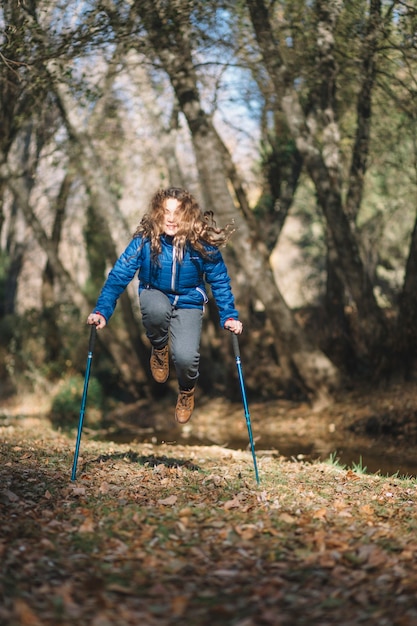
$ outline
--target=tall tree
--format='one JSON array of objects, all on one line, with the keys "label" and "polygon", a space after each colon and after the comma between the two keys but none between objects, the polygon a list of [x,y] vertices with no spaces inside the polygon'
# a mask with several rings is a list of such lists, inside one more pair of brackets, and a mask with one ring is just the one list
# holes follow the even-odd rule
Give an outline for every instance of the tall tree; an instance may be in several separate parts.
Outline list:
[{"label": "tall tree", "polygon": [[199,174],[199,178],[205,206],[217,212],[224,221],[239,223],[239,230],[233,244],[236,254],[252,289],[265,307],[266,313],[274,328],[278,352],[284,375],[288,382],[297,380],[313,400],[326,399],[330,388],[338,384],[338,371],[328,359],[310,340],[299,326],[276,285],[269,260],[269,254],[257,231],[237,210],[229,191],[228,182],[235,174],[230,154],[216,131],[212,121],[203,108],[198,86],[198,76],[193,62],[192,35],[189,10],[189,3],[179,0],[169,3],[145,1],[135,2],[135,8],[143,23],[150,43],[170,79],[181,109],[190,128]]},{"label": "tall tree", "polygon": [[[315,12],[317,20],[315,51],[319,69],[327,79],[312,84],[307,100],[310,105],[306,110],[296,86],[295,77],[289,69],[276,39],[273,16],[264,0],[246,0],[252,23],[263,61],[273,84],[293,137],[309,174],[314,184],[319,204],[325,216],[336,255],[334,269],[358,308],[358,320],[367,355],[374,359],[382,353],[381,347],[386,337],[385,321],[374,296],[372,283],[361,258],[360,248],[353,224],[344,205],[341,174],[342,168],[338,119],[335,101],[335,86],[334,29],[343,4],[335,0],[328,2],[316,1],[311,8],[306,5],[305,10]],[[375,45],[371,43],[367,61],[371,68],[363,82],[360,105],[355,157],[352,161],[348,198],[352,205],[354,200],[359,201],[366,158],[369,117],[370,95],[372,88],[373,70],[372,57]],[[368,22],[368,37],[374,42],[379,30],[381,7],[379,0],[372,0]]]},{"label": "tall tree", "polygon": [[[415,34],[417,27],[417,7],[407,3],[398,3],[397,11],[398,29],[390,38],[390,55],[396,62],[396,66],[400,68],[396,73],[384,73],[380,78],[381,86],[384,96],[396,105],[399,124],[395,128],[395,138],[398,143],[399,137],[411,156],[408,171],[411,193],[407,194],[408,211],[414,211],[415,218],[410,240],[410,245],[405,267],[405,276],[399,298],[397,324],[392,340],[395,357],[394,364],[403,371],[408,379],[412,376],[417,344],[417,330],[415,322],[417,307],[417,214],[415,210],[417,197],[417,42]],[[396,187],[400,183],[396,177]]]},{"label": "tall tree", "polygon": [[[114,261],[117,256],[115,238],[123,232],[127,241],[128,231],[123,218],[113,210],[117,205],[109,190],[107,180],[87,134],[80,131],[82,124],[80,120],[72,121],[76,106],[71,107],[72,100],[64,78],[58,73],[63,67],[69,70],[68,57],[74,54],[74,47],[83,45],[94,37],[95,28],[86,38],[83,29],[85,25],[77,20],[73,39],[66,33],[57,41],[54,37],[57,31],[51,28],[51,24],[43,19],[43,5],[37,7],[32,4],[20,8],[16,15],[11,8],[7,13],[18,30],[20,46],[9,50],[10,58],[6,59],[6,74],[24,72],[25,81],[16,80],[20,91],[5,112],[8,122],[4,126],[0,154],[0,177],[11,192],[17,207],[22,213],[37,242],[46,255],[47,260],[44,272],[43,296],[51,295],[52,283],[60,285],[62,294],[67,294],[68,302],[73,302],[83,311],[88,312],[92,306],[82,293],[82,288],[70,274],[60,257],[63,199],[66,192],[55,202],[58,209],[50,236],[32,206],[30,192],[35,180],[42,150],[53,133],[57,132],[57,125],[46,125],[47,118],[59,111],[70,140],[67,145],[73,148],[68,151],[67,164],[82,175],[96,213],[97,221],[107,232],[107,257]],[[109,333],[106,344],[116,363],[120,364],[121,378],[133,395],[138,393],[147,364],[146,351],[140,349],[142,343],[137,323],[132,323],[134,316],[129,298],[125,296],[122,300],[122,309],[128,321],[126,326],[134,340],[128,342]],[[17,154],[10,156],[11,148],[23,132],[30,132],[30,141],[26,142],[28,159],[16,159]],[[87,23],[95,22],[97,11],[86,16]],[[37,114],[33,112],[30,106],[36,94],[37,100]],[[31,75],[27,70],[27,61],[31,57]],[[16,62],[18,50],[25,61]],[[6,90],[9,81],[7,75],[2,84]],[[32,39],[36,42],[35,49],[29,45]],[[66,188],[64,175],[62,191]],[[103,214],[108,214],[105,220],[101,219]],[[62,134],[62,124],[58,125]]]}]

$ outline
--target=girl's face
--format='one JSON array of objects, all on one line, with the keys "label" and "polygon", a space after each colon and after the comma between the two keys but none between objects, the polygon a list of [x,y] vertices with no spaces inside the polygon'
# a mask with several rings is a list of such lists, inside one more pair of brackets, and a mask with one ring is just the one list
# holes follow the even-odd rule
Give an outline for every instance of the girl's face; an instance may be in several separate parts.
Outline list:
[{"label": "girl's face", "polygon": [[169,198],[165,200],[164,219],[163,226],[163,230],[166,235],[173,236],[177,233],[178,228],[177,215],[177,211],[180,204],[178,200],[174,198]]}]

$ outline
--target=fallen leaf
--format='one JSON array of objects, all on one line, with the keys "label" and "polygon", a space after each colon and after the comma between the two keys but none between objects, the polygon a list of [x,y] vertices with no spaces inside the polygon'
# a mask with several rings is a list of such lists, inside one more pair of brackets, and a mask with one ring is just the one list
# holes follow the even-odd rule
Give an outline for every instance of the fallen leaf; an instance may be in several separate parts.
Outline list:
[{"label": "fallen leaf", "polygon": [[114,623],[112,619],[111,620],[111,616],[109,617],[105,611],[95,615],[91,623],[91,626],[110,626]]},{"label": "fallen leaf", "polygon": [[224,503],[224,505],[223,505],[225,510],[229,510],[233,508],[238,508],[242,505],[241,504],[238,498],[236,497]]},{"label": "fallen leaf", "polygon": [[192,509],[188,507],[186,507],[180,510],[178,515],[181,519],[183,517],[185,518],[189,518],[192,514]]},{"label": "fallen leaf", "polygon": [[240,573],[236,570],[218,569],[213,572],[213,574],[220,577],[229,578],[235,577]]},{"label": "fallen leaf", "polygon": [[95,528],[94,520],[90,517],[85,519],[85,520],[81,525],[78,530],[79,533],[85,533],[94,532]]},{"label": "fallen leaf", "polygon": [[354,472],[350,469],[346,472],[345,477],[349,480],[351,480],[355,481],[360,480],[360,477]]},{"label": "fallen leaf", "polygon": [[8,498],[10,502],[16,502],[20,499],[19,498],[16,494],[9,490],[6,490],[2,493]]},{"label": "fallen leaf", "polygon": [[253,539],[258,533],[258,529],[256,525],[250,524],[246,524],[248,525],[239,525],[235,527],[235,531],[242,539],[247,540]]},{"label": "fallen leaf", "polygon": [[173,598],[171,604],[171,608],[173,616],[177,618],[182,616],[184,613],[187,607],[188,603],[188,599],[185,595],[180,595]]},{"label": "fallen leaf", "polygon": [[67,611],[74,617],[79,615],[80,608],[75,602],[73,598],[73,587],[71,582],[67,580],[67,582],[63,584],[55,589],[55,595],[60,597]]},{"label": "fallen leaf", "polygon": [[362,545],[358,550],[357,556],[360,563],[362,563],[366,569],[373,569],[385,564],[387,560],[387,556],[385,552],[380,548],[376,545],[370,544]]},{"label": "fallen leaf", "polygon": [[132,589],[130,587],[126,587],[116,583],[112,583],[112,584],[107,585],[107,591],[109,591],[117,593],[124,595],[129,595],[132,593]]},{"label": "fallen leaf", "polygon": [[359,510],[359,511],[365,515],[366,515],[370,516],[374,514],[374,509],[368,504],[361,506]]},{"label": "fallen leaf", "polygon": [[367,569],[371,569],[379,567],[386,564],[387,560],[387,556],[385,552],[377,546],[374,546],[374,548],[369,556],[366,566]]},{"label": "fallen leaf", "polygon": [[54,544],[48,539],[46,538],[42,538],[40,542],[40,545],[46,549],[49,550],[54,550],[55,548]]},{"label": "fallen leaf", "polygon": [[325,519],[327,516],[327,510],[326,508],[323,508],[316,510],[313,515],[313,519]]},{"label": "fallen leaf", "polygon": [[164,506],[173,506],[177,501],[178,497],[176,495],[172,495],[168,497],[167,498],[158,500],[158,503]]},{"label": "fallen leaf", "polygon": [[325,554],[320,554],[319,559],[318,557],[318,562],[320,566],[321,567],[330,569],[334,567],[336,563],[336,560],[333,554],[328,552],[323,553]]},{"label": "fallen leaf", "polygon": [[14,603],[14,609],[19,621],[19,626],[41,626],[41,622],[33,611],[27,603],[21,598],[17,598]]}]

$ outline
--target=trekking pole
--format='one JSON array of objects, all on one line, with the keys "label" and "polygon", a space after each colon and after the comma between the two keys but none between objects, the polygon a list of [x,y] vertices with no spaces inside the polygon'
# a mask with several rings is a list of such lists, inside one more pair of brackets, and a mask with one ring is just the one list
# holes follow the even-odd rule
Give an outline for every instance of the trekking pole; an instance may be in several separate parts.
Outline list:
[{"label": "trekking pole", "polygon": [[260,484],[254,443],[249,410],[246,395],[241,362],[239,344],[237,334],[232,333],[232,340],[239,380],[241,393],[246,421],[250,444],[255,472],[256,481],[258,485]]},{"label": "trekking pole", "polygon": [[86,403],[90,374],[93,352],[96,336],[96,325],[92,325],[90,335],[88,353],[86,369],[84,381],[84,385],[81,403],[77,436],[75,449],[72,469],[71,480],[75,482],[76,478],[77,464],[83,425]]}]

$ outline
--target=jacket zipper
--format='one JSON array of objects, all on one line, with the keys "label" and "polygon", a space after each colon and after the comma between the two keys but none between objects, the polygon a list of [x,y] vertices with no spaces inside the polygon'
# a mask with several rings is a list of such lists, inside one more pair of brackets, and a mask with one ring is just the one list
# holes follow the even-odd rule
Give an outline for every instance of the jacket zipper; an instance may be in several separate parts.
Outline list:
[{"label": "jacket zipper", "polygon": [[177,248],[173,247],[172,267],[171,280],[171,289],[174,293],[175,292],[176,272],[177,266],[176,253],[176,249]]}]

